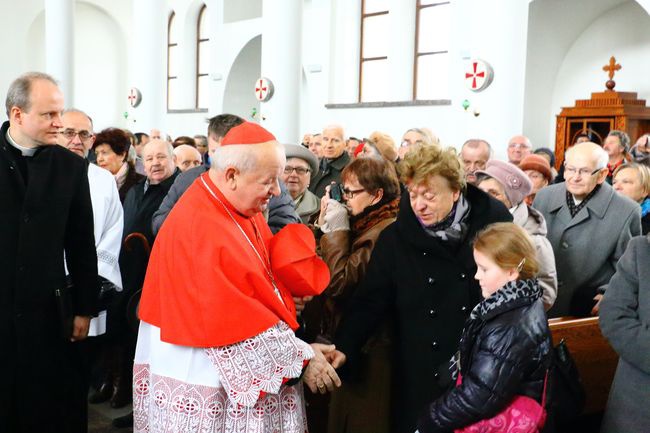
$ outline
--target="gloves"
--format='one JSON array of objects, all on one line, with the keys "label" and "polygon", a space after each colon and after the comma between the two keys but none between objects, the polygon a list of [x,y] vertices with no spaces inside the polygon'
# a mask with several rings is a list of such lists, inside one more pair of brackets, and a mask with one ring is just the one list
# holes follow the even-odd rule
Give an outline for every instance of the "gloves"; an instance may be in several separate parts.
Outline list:
[{"label": "gloves", "polygon": [[335,200],[331,199],[328,200],[326,212],[324,218],[324,223],[320,228],[323,233],[327,233],[342,230],[350,230],[349,222],[348,209],[342,204]]}]

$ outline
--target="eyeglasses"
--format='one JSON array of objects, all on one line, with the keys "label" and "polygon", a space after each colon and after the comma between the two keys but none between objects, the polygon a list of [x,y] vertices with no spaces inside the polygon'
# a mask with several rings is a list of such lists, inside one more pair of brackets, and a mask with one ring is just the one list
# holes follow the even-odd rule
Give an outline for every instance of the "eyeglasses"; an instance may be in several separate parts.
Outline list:
[{"label": "eyeglasses", "polygon": [[293,172],[295,171],[297,175],[303,175],[310,172],[311,171],[309,168],[299,167],[285,166],[284,170],[284,174],[289,175]]},{"label": "eyeglasses", "polygon": [[416,140],[413,142],[412,142],[408,140],[404,140],[400,143],[400,147],[408,147],[408,146],[421,144],[424,142],[421,140]]},{"label": "eyeglasses", "polygon": [[354,198],[354,195],[364,191],[366,190],[364,189],[351,190],[345,187],[341,189],[344,196],[346,199],[350,199]]},{"label": "eyeglasses", "polygon": [[589,177],[594,175],[600,172],[604,168],[598,168],[592,171],[588,169],[584,168],[578,169],[569,166],[565,166],[565,172],[564,170],[565,177],[571,177],[577,174],[578,174],[582,177]]},{"label": "eyeglasses", "polygon": [[530,148],[532,147],[528,145],[525,143],[509,143],[508,147],[514,149],[514,148],[521,149],[525,149]]},{"label": "eyeglasses", "polygon": [[72,129],[65,129],[67,130],[59,131],[59,132],[62,136],[68,140],[72,140],[75,136],[79,136],[80,141],[85,142],[92,138],[93,136],[94,135],[90,132],[85,130],[80,131],[76,131]]}]

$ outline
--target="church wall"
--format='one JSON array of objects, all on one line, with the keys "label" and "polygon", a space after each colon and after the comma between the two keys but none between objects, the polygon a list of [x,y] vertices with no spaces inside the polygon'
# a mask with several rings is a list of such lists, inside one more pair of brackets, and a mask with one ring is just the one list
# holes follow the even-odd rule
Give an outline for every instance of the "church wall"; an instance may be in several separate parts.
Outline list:
[{"label": "church wall", "polygon": [[[650,17],[636,2],[629,2],[621,6],[607,11],[592,23],[577,39],[568,51],[558,73],[552,100],[552,107],[557,107],[555,114],[559,113],[561,106],[573,106],[575,99],[589,99],[592,92],[605,91],[605,82],[609,77],[601,68],[608,63],[610,56],[614,55],[618,63],[622,64],[622,69],[616,72],[614,79],[617,83],[615,90],[638,92],[639,98],[650,100],[650,82],[647,78],[650,67]],[[554,140],[555,119],[553,118],[547,125]],[[632,137],[633,141],[638,137]]]},{"label": "church wall", "polygon": [[[624,70],[617,72],[617,90],[637,91],[644,88],[643,70],[634,65],[648,55],[638,43],[645,38],[642,27],[648,27],[648,12],[650,2],[625,0],[584,0],[569,2],[562,0],[536,0],[531,3],[529,26],[524,117],[524,132],[531,140],[535,148],[545,146],[554,148],[555,138],[555,117],[560,111],[562,106],[573,106],[575,99],[589,99],[591,92],[604,90],[607,74],[601,70],[612,54],[623,63]],[[620,55],[630,50],[634,59],[621,59]]]}]

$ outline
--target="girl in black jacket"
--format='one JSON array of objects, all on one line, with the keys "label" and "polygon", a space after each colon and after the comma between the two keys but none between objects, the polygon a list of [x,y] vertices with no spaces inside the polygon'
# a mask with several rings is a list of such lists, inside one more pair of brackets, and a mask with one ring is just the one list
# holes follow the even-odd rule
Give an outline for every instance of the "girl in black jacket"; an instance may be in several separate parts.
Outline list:
[{"label": "girl in black jacket", "polygon": [[466,323],[460,343],[460,350],[452,359],[452,374],[455,380],[462,371],[462,383],[430,404],[418,424],[419,433],[444,432],[462,428],[482,420],[492,418],[507,407],[517,395],[522,395],[530,397],[541,403],[545,376],[551,360],[552,342],[541,298],[541,290],[535,277],[538,269],[534,244],[525,231],[513,223],[497,223],[489,226],[479,233],[474,242],[474,256],[477,266],[475,279],[479,281],[484,299],[475,307]]}]

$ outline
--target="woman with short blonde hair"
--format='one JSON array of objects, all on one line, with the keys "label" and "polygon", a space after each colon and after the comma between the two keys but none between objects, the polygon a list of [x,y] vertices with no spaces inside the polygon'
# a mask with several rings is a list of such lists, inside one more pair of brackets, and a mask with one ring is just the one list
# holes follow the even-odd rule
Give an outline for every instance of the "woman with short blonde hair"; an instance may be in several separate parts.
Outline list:
[{"label": "woman with short blonde hair", "polygon": [[[393,433],[413,433],[420,407],[445,392],[448,381],[448,361],[455,351],[465,322],[471,310],[480,300],[480,287],[472,277],[476,271],[471,242],[478,231],[494,222],[511,221],[512,217],[504,205],[465,181],[464,169],[454,149],[430,145],[418,145],[408,152],[399,166],[402,180],[407,187],[401,198],[397,220],[382,231],[373,250],[366,273],[348,303],[334,340],[337,349],[345,355],[350,371],[364,371],[364,346],[388,316],[394,319],[389,330],[394,334],[393,360],[395,364],[390,408],[392,422],[389,431]],[[369,400],[374,395],[363,395]]]},{"label": "woman with short blonde hair", "polygon": [[618,166],[613,173],[613,188],[619,193],[630,198],[641,205],[642,223],[642,234],[646,236],[650,231],[650,168],[643,164],[634,162]]}]

